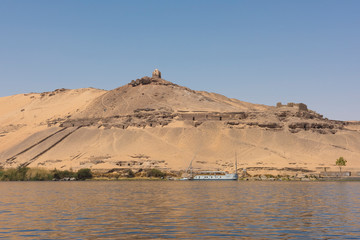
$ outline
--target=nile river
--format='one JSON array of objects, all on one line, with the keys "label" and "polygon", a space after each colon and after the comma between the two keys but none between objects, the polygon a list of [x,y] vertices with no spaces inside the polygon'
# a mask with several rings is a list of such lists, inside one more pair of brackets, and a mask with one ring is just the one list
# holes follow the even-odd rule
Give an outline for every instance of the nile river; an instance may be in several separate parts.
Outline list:
[{"label": "nile river", "polygon": [[228,182],[140,181],[96,182],[0,182],[0,238],[7,239],[163,239],[171,238],[190,239],[316,239],[360,239],[360,182]]}]

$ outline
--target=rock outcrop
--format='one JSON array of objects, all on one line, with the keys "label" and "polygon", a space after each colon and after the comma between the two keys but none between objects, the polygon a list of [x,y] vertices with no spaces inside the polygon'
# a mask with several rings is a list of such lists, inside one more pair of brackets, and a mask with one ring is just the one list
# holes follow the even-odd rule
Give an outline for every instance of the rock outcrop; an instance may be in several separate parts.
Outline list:
[{"label": "rock outcrop", "polygon": [[133,80],[129,83],[130,85],[134,87],[140,85],[145,85],[149,84],[154,81],[154,79],[146,76],[144,77],[139,79]]}]

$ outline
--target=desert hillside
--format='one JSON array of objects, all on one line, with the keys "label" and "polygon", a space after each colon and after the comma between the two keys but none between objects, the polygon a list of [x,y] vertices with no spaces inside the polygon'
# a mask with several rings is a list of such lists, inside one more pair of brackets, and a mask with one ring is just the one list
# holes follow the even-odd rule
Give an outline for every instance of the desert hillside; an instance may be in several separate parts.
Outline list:
[{"label": "desert hillside", "polygon": [[6,168],[22,166],[67,169],[89,168],[100,171],[114,171],[118,169],[131,168],[135,170],[147,168],[157,168],[167,170],[185,170],[194,156],[193,167],[200,170],[220,170],[233,171],[236,151],[239,170],[245,168],[250,172],[272,172],[281,173],[336,171],[335,160],[341,156],[348,160],[345,170],[356,174],[360,169],[360,123],[328,120],[321,115],[307,108],[306,104],[298,103],[278,104],[274,106],[259,105],[228,98],[219,94],[193,90],[162,79],[159,72],[154,72],[153,76],[134,80],[128,84],[109,91],[90,88],[73,90],[59,89],[52,92],[21,94],[0,98],[0,166]]}]

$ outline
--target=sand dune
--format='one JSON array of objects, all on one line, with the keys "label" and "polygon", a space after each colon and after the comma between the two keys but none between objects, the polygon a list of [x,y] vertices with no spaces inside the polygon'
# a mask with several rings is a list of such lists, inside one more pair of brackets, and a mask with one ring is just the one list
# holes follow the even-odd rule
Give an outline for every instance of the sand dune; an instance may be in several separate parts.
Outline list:
[{"label": "sand dune", "polygon": [[134,169],[153,168],[172,170],[185,170],[191,159],[196,155],[193,165],[196,170],[233,170],[236,151],[239,169],[246,168],[254,172],[275,171],[279,173],[303,171],[323,171],[326,166],[328,171],[336,171],[335,161],[340,155],[349,161],[344,170],[355,172],[360,171],[360,122],[349,122],[331,121],[301,105],[293,104],[278,107],[254,104],[228,98],[219,94],[192,90],[158,78],[145,78],[110,91],[89,88],[72,90],[60,89],[52,92],[23,94],[0,98],[0,165],[5,168],[21,166],[68,169],[90,168],[94,170],[105,171],[113,169],[130,168]]}]

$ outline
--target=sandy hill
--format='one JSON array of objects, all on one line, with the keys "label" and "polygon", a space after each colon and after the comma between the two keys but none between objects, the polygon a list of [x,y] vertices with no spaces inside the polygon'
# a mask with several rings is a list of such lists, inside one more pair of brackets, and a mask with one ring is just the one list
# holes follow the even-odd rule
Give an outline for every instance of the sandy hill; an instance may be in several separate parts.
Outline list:
[{"label": "sandy hill", "polygon": [[269,106],[253,104],[226,97],[218,94],[192,90],[172,83],[155,74],[152,78],[146,77],[135,80],[126,85],[110,91],[89,88],[71,90],[59,89],[52,92],[23,94],[0,98],[0,165],[5,168],[21,166],[69,169],[89,168],[100,171],[111,171],[128,168],[135,170],[147,168],[157,168],[171,170],[185,170],[191,159],[196,156],[192,166],[196,169],[232,171],[236,151],[239,169],[245,168],[251,173],[293,173],[313,171],[337,171],[335,159],[342,156],[349,161],[344,170],[355,172],[360,171],[360,123],[328,120],[321,115],[308,109],[305,104],[290,103],[285,105]]}]

